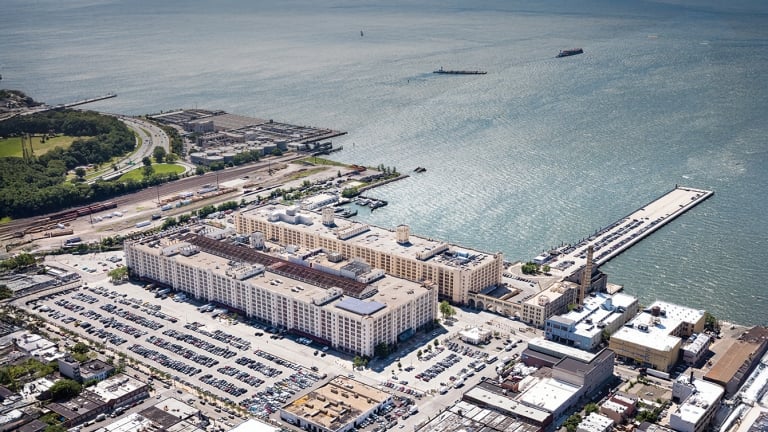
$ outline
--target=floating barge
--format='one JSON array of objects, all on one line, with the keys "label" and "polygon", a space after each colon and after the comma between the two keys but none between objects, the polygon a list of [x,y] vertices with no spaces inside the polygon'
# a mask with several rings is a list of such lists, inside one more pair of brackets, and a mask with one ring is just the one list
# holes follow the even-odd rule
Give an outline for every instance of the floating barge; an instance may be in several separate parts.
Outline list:
[{"label": "floating barge", "polygon": [[474,70],[446,70],[441,67],[440,69],[433,71],[433,73],[438,74],[464,75],[483,75],[488,73],[486,71]]},{"label": "floating barge", "polygon": [[565,57],[581,54],[585,53],[584,52],[582,48],[574,48],[576,49],[571,49],[563,50],[562,49],[556,57],[556,58],[560,58]]}]

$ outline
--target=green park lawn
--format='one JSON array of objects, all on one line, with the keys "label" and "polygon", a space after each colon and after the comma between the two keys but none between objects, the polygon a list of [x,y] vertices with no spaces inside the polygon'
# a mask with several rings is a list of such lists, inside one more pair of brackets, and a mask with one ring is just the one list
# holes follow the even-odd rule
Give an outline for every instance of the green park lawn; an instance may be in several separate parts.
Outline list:
[{"label": "green park lawn", "polygon": [[[39,156],[58,146],[67,149],[75,139],[87,139],[90,137],[77,137],[61,135],[56,136],[48,139],[43,143],[41,143],[41,136],[31,136],[32,148],[35,156]],[[9,138],[0,139],[0,157],[22,157],[21,142],[21,137],[13,137]]]},{"label": "green park lawn", "polygon": [[[155,174],[166,174],[175,173],[180,174],[184,172],[184,167],[179,165],[173,164],[153,164],[152,166]],[[137,168],[128,172],[120,177],[118,181],[125,181],[131,179],[139,181],[143,178],[143,165],[137,166]]]}]

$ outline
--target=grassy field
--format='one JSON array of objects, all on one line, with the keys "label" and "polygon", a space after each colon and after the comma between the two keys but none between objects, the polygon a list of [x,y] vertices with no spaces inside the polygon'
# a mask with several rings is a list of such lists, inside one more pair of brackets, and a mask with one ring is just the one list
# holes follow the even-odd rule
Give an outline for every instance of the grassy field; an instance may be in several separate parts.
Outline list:
[{"label": "grassy field", "polygon": [[325,165],[338,166],[345,167],[349,167],[348,164],[318,157],[308,157],[300,159],[290,162],[296,164]]},{"label": "grassy field", "polygon": [[[174,164],[153,164],[152,166],[154,169],[155,174],[164,174],[175,173],[180,174],[184,172],[184,167]],[[124,181],[130,179],[140,181],[143,177],[143,165],[137,166],[137,168],[128,172],[119,178],[119,181]]]},{"label": "grassy field", "polygon": [[[47,139],[43,144],[40,136],[31,136],[33,154],[39,156],[58,146],[64,148],[68,148],[75,139],[87,139],[90,137],[75,137],[62,135]],[[0,139],[0,157],[22,157],[21,142],[21,137],[14,137],[10,138]]]}]

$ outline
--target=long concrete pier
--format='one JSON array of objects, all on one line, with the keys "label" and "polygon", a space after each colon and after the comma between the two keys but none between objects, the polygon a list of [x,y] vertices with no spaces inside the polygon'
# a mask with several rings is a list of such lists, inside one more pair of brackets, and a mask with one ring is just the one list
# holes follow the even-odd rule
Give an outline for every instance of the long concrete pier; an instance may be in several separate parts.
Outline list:
[{"label": "long concrete pier", "polygon": [[715,192],[676,185],[674,189],[609,226],[598,231],[588,238],[575,245],[565,245],[552,251],[549,256],[543,255],[536,258],[537,262],[543,262],[550,266],[552,274],[563,276],[570,276],[581,270],[586,265],[587,250],[590,245],[594,247],[593,264],[595,268],[607,262],[676,218],[710,197]]}]

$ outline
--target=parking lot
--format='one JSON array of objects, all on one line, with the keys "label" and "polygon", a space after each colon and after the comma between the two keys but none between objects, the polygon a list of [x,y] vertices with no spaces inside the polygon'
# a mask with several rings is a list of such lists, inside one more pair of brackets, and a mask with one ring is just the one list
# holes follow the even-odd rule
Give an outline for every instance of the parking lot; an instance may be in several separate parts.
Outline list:
[{"label": "parking lot", "polygon": [[[176,302],[172,297],[158,298],[156,294],[138,285],[126,283],[115,285],[107,281],[105,272],[98,278],[88,271],[85,287],[60,295],[29,297],[19,304],[66,328],[170,374],[180,386],[202,389],[220,399],[240,405],[257,416],[276,418],[275,412],[295,395],[323,382],[325,376],[346,375],[396,395],[398,405],[381,420],[371,419],[370,430],[376,429],[395,421],[411,417],[409,425],[453,402],[457,395],[448,389],[474,385],[484,376],[495,377],[495,370],[487,360],[514,359],[526,345],[522,343],[505,352],[513,332],[512,322],[485,312],[469,312],[458,310],[450,326],[428,333],[419,333],[388,358],[372,360],[378,367],[354,371],[351,357],[303,339],[279,333],[265,324],[239,321],[199,310],[202,303]],[[473,346],[460,341],[456,333],[465,326],[479,326],[493,329],[496,334],[488,345]],[[96,265],[115,254],[94,254],[85,256],[64,256],[56,258],[59,264],[65,262],[74,269]],[[534,333],[519,334],[515,338],[536,337]]]}]

